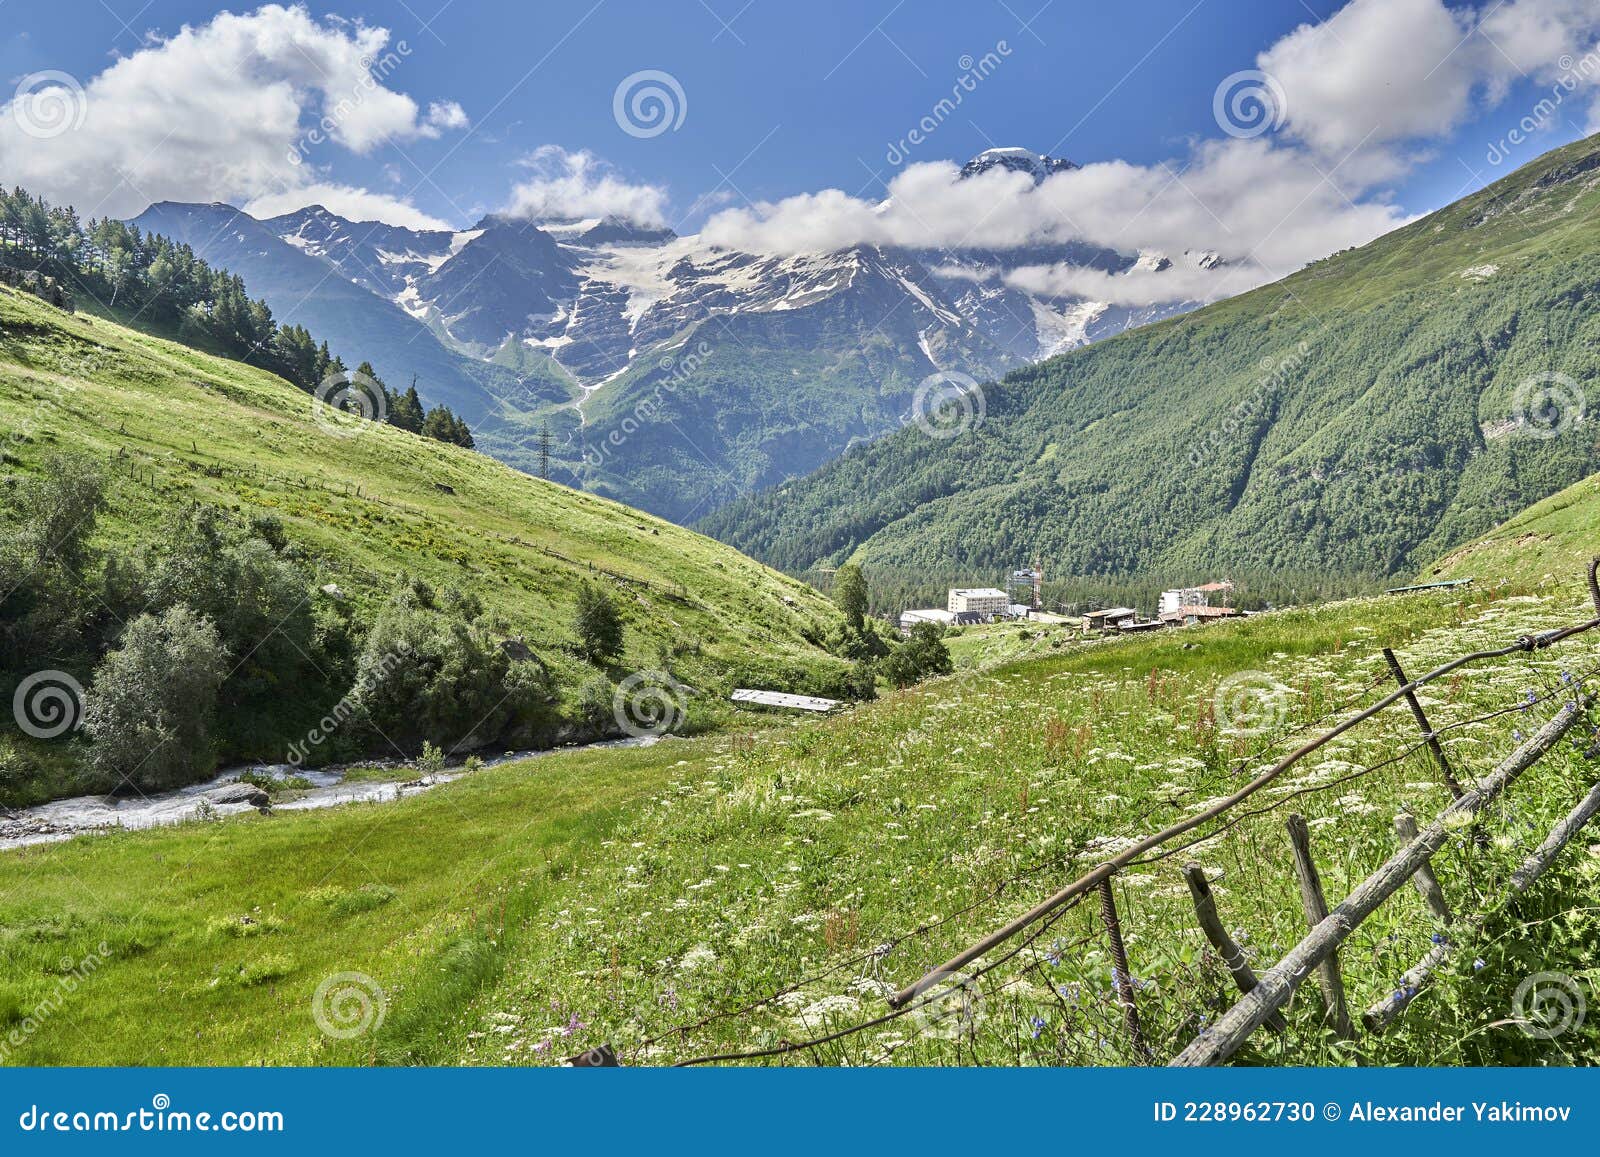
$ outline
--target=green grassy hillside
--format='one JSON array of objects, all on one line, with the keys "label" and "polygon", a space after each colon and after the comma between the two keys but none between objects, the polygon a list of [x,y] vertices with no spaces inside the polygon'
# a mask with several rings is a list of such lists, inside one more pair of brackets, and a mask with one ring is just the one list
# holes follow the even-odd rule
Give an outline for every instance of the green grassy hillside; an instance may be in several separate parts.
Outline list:
[{"label": "green grassy hillside", "polygon": [[1529,586],[1575,573],[1600,551],[1600,476],[1591,477],[1527,509],[1485,535],[1457,549],[1421,572],[1419,581],[1472,578],[1485,582],[1507,581]]},{"label": "green grassy hillside", "polygon": [[[831,605],[811,588],[762,567],[712,540],[600,498],[529,477],[483,456],[349,417],[315,421],[310,397],[269,374],[93,318],[69,316],[26,295],[0,289],[0,428],[8,486],[32,475],[49,455],[66,450],[87,456],[102,467],[110,490],[97,537],[109,545],[161,544],[193,504],[219,507],[244,524],[254,515],[274,515],[313,576],[312,599],[335,607],[357,634],[394,592],[402,574],[476,597],[497,636],[519,636],[551,673],[565,710],[596,668],[572,653],[574,609],[580,584],[589,581],[612,593],[625,623],[624,649],[608,673],[665,667],[697,692],[690,711],[707,711],[731,682],[812,687],[845,667],[814,644],[838,619]],[[313,589],[332,583],[341,591],[331,598]],[[10,594],[17,576],[5,576],[0,593]]]},{"label": "green grassy hillside", "polygon": [[788,571],[845,559],[922,572],[992,571],[1040,556],[1050,576],[1293,572],[1375,577],[1405,575],[1600,467],[1600,450],[1574,399],[1551,411],[1541,404],[1540,382],[1600,404],[1600,308],[1600,137],[1552,153],[1482,191],[1357,250],[1333,256],[1270,286],[1009,375],[986,389],[986,420],[960,437],[935,442],[915,427],[851,452],[814,474],[718,512],[700,524],[712,534]]},{"label": "green grassy hillside", "polygon": [[[1567,580],[1534,596],[1485,589],[1354,602],[1145,637],[1025,653],[859,707],[844,717],[628,750],[561,754],[489,770],[404,801],[93,838],[0,855],[0,1027],[18,1035],[5,1057],[16,1063],[551,1063],[607,1040],[633,1065],[800,1040],[885,1013],[884,996],[1074,877],[1118,844],[1201,809],[1281,751],[1379,694],[1389,678],[1379,648],[1393,645],[1411,669],[1587,615],[1583,584]],[[1225,971],[1204,948],[1177,866],[1192,856],[1209,868],[1223,917],[1261,969],[1304,934],[1282,822],[1290,810],[1307,815],[1327,891],[1339,898],[1393,851],[1392,816],[1403,807],[1428,820],[1450,801],[1401,707],[1328,747],[1192,849],[1124,872],[1118,892],[1146,1035],[1162,1060],[1234,998]],[[1507,1017],[1520,982],[1532,972],[1562,971],[1589,982],[1600,954],[1600,926],[1590,905],[1600,860],[1580,837],[1539,887],[1511,909],[1499,906],[1507,874],[1595,778],[1594,764],[1569,742],[1522,779],[1485,820],[1486,848],[1462,831],[1434,861],[1457,912],[1490,911],[1482,929],[1456,928],[1456,961],[1387,1037],[1363,1037],[1356,1052],[1375,1064],[1592,1063],[1600,1054],[1593,1023],[1550,1041],[1527,1038]],[[788,1059],[800,1063],[1108,1064],[1132,1061],[1094,913],[1080,907],[985,977],[972,1025],[898,1020]],[[1423,696],[1462,777],[1484,773],[1554,710],[1574,679],[1598,669],[1600,644],[1584,636],[1550,651],[1469,670]],[[1356,932],[1342,959],[1355,1008],[1388,994],[1437,931],[1408,887]],[[1348,1063],[1356,1053],[1331,1039],[1311,985],[1290,1008],[1288,1033],[1259,1034],[1241,1060],[1257,1063]],[[1244,672],[1267,689],[1265,731],[1235,727],[1217,707],[1219,683]],[[346,1038],[318,1029],[331,984],[365,996],[367,1014]],[[30,1020],[51,999],[60,1011]]]}]

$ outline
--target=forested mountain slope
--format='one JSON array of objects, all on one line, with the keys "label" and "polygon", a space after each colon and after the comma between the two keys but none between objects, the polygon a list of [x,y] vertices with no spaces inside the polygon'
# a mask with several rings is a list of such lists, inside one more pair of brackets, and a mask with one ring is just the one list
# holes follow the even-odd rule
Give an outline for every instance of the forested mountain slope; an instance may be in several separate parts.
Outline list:
[{"label": "forested mountain slope", "polygon": [[1040,556],[1051,574],[1126,575],[1144,572],[1313,570],[1352,575],[1404,575],[1600,467],[1592,422],[1600,347],[1600,137],[1546,155],[1490,187],[1360,249],[1338,254],[1271,286],[1011,374],[985,391],[985,419],[959,437],[936,441],[914,427],[853,451],[813,475],[717,512],[701,528],[763,560],[791,571],[846,558],[900,568],[994,568]]}]

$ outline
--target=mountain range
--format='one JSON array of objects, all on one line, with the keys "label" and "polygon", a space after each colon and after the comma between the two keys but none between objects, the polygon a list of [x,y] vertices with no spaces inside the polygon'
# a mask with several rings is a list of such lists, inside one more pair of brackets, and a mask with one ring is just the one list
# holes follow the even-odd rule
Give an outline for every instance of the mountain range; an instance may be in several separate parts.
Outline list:
[{"label": "mountain range", "polygon": [[1533,503],[1600,469],[1600,450],[1591,421],[1600,375],[1600,136],[1547,154],[1481,191],[1365,245],[1321,260],[1282,281],[1014,372],[984,390],[984,405],[957,436],[938,441],[913,428],[852,449],[806,479],[740,501],[702,520],[700,528],[763,560],[795,572],[848,560],[919,575],[988,573],[1040,558],[1051,576],[1303,574],[1381,577],[1410,574]]},{"label": "mountain range", "polygon": [[[1019,266],[1062,263],[1112,274],[1188,262],[1210,269],[1223,259],[1214,253],[1130,254],[1075,243],[1013,250],[918,251],[858,246],[835,252],[778,256],[741,252],[618,219],[538,220],[491,214],[464,231],[422,231],[341,218],[319,205],[260,221],[231,206],[164,203],[152,206],[132,223],[187,243],[204,259],[240,274],[282,322],[308,324],[349,362],[369,360],[392,387],[415,378],[426,401],[447,403],[472,424],[480,448],[526,470],[539,465],[547,427],[553,476],[686,524],[748,494],[815,470],[847,449],[905,425],[919,384],[940,371],[982,380],[1194,307],[1194,301],[1135,307],[1030,292],[1009,283],[1005,274]],[[960,170],[967,178],[999,167],[1043,180],[1075,165],[1023,149],[1003,148],[980,153]]]}]

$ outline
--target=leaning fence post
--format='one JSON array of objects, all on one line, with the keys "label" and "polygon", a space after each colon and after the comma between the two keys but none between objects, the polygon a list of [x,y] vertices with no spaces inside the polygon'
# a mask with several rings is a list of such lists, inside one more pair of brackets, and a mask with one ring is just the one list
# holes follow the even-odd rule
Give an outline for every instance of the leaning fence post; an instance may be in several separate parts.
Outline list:
[{"label": "leaning fence post", "polygon": [[[1405,692],[1405,697],[1423,737],[1435,760],[1446,784],[1455,800],[1461,798],[1463,790],[1455,775],[1447,757],[1414,690]],[[1409,679],[1392,648],[1384,648],[1382,652],[1392,674],[1402,688],[1409,686]]]},{"label": "leaning fence post", "polygon": [[[1302,902],[1308,924],[1313,930],[1327,918],[1329,913],[1320,877],[1311,853],[1309,828],[1304,816],[1295,814],[1288,818],[1287,825]],[[1350,1018],[1337,953],[1330,954],[1319,966],[1319,977],[1328,1013],[1335,1031],[1343,1039],[1354,1039],[1354,1031]]]},{"label": "leaning fence post", "polygon": [[[1229,970],[1241,994],[1248,994],[1258,985],[1258,978],[1250,966],[1242,949],[1226,930],[1218,914],[1214,896],[1201,864],[1191,861],[1183,867],[1182,872],[1191,893],[1198,922],[1206,937]],[[1281,1013],[1274,1011],[1263,1022],[1274,1031],[1281,1031],[1288,1026]]]},{"label": "leaning fence post", "polygon": [[1113,980],[1119,1002],[1123,1008],[1130,1039],[1135,1051],[1141,1058],[1148,1060],[1150,1055],[1143,1037],[1135,1000],[1135,993],[1113,891],[1112,877],[1108,876],[1099,883],[1101,917],[1106,929],[1113,961]]},{"label": "leaning fence post", "polygon": [[[1413,883],[1433,915],[1440,921],[1446,924],[1451,923],[1453,918],[1441,886],[1430,863],[1423,863],[1413,877]],[[1408,813],[1403,812],[1395,815],[1394,828],[1403,846],[1419,838],[1419,830],[1414,818]]]}]

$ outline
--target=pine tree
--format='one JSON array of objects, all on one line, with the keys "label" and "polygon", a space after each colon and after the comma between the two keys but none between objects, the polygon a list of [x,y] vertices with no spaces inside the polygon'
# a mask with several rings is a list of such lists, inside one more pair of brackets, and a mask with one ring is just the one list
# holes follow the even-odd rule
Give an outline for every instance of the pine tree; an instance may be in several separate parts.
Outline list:
[{"label": "pine tree", "polygon": [[422,432],[425,414],[416,386],[416,380],[414,376],[411,383],[406,391],[398,396],[390,410],[389,422],[401,429],[418,434]]}]

